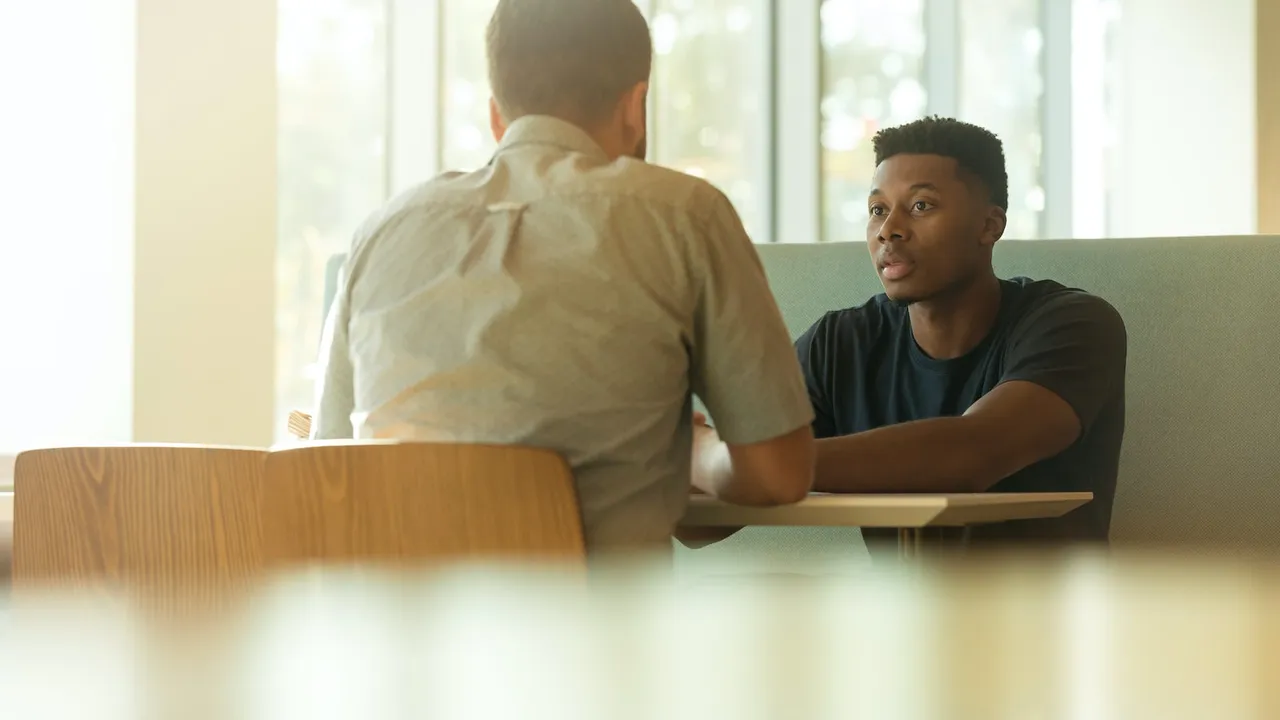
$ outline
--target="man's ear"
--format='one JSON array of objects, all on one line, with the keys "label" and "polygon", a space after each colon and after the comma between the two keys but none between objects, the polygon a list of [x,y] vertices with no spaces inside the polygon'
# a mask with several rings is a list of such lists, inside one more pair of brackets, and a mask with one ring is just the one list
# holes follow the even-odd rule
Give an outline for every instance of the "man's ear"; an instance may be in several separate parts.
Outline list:
[{"label": "man's ear", "polygon": [[635,84],[623,97],[622,110],[622,117],[628,133],[638,141],[642,141],[647,135],[647,97],[650,84],[646,81]]},{"label": "man's ear", "polygon": [[489,102],[490,116],[490,125],[493,136],[496,142],[500,144],[507,130],[507,124],[503,118],[496,99],[491,98]]},{"label": "man's ear", "polygon": [[1002,238],[1007,226],[1007,215],[1005,210],[993,205],[985,215],[981,238],[981,242],[984,246],[991,247]]}]

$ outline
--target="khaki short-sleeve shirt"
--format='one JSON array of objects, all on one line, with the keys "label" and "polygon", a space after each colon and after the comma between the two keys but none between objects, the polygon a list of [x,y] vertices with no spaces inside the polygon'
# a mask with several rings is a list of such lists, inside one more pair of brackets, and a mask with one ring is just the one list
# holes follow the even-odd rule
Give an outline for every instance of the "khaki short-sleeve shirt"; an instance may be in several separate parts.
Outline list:
[{"label": "khaki short-sleeve shirt", "polygon": [[510,443],[552,448],[564,454],[575,474],[589,547],[595,550],[667,544],[689,496],[692,394],[701,398],[726,443],[753,443],[778,437],[811,423],[812,411],[796,356],[754,248],[726,197],[703,180],[633,159],[612,160],[580,128],[550,117],[526,117],[511,125],[490,165],[475,172],[445,174],[401,196],[371,219],[357,235],[326,329],[322,360],[326,364],[314,426],[316,438],[392,438],[439,442]]}]

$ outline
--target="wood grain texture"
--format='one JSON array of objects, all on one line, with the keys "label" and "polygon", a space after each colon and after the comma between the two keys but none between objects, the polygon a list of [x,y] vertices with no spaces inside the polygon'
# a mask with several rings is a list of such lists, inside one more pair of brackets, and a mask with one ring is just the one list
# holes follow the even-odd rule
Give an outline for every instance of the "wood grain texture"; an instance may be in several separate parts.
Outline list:
[{"label": "wood grain texture", "polygon": [[15,587],[55,585],[90,586],[107,585],[146,591],[212,593],[241,585],[261,571],[259,506],[265,451],[197,446],[137,446],[44,449],[20,454],[15,466],[13,579]]},{"label": "wood grain texture", "polygon": [[12,562],[12,526],[13,494],[9,492],[0,492],[0,588],[7,586],[11,580]]},{"label": "wood grain texture", "polygon": [[287,431],[294,437],[300,439],[306,439],[310,436],[312,423],[312,419],[311,415],[301,411],[295,410],[290,412],[287,421]]},{"label": "wood grain texture", "polygon": [[389,562],[430,563],[467,557],[485,559],[541,559],[577,562],[584,557],[583,531],[571,471],[560,455],[547,450],[495,446],[380,442],[319,443],[269,453],[262,504],[264,560],[270,567],[310,563]]}]

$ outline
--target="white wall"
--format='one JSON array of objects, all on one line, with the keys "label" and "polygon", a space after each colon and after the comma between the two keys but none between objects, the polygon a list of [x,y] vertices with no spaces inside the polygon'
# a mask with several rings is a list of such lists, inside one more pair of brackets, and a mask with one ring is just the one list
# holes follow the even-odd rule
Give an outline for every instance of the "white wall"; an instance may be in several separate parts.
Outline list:
[{"label": "white wall", "polygon": [[134,404],[133,439],[144,442],[191,442],[262,446],[273,442],[274,388],[276,213],[276,2],[268,0],[138,0],[138,86]]},{"label": "white wall", "polygon": [[135,0],[0,0],[0,227],[0,453],[33,444],[126,441],[130,438],[132,409],[132,344]]},{"label": "white wall", "polygon": [[1120,54],[1122,106],[1118,149],[1114,170],[1117,181],[1109,228],[1112,237],[1243,234],[1257,232],[1257,73],[1255,46],[1255,0],[1124,0],[1120,37]]},{"label": "white wall", "polygon": [[266,0],[0,0],[0,325],[0,456],[32,446],[145,441],[267,445],[273,440],[275,197],[275,2]]}]

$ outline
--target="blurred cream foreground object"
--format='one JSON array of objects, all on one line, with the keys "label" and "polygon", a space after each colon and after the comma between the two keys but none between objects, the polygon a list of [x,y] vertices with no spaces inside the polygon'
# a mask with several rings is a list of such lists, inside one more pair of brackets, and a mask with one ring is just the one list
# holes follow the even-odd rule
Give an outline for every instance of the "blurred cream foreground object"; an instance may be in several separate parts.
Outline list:
[{"label": "blurred cream foreground object", "polygon": [[121,720],[142,717],[241,718],[245,720],[405,719],[706,720],[904,719],[1227,720],[1280,717],[1280,587],[1275,566],[1174,558],[1041,558],[896,568],[852,578],[760,578],[691,584],[650,573],[619,574],[584,585],[569,576],[490,567],[427,577],[358,570],[278,577],[234,614],[202,618],[186,633],[95,598],[16,596],[0,615],[0,716]]}]

